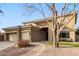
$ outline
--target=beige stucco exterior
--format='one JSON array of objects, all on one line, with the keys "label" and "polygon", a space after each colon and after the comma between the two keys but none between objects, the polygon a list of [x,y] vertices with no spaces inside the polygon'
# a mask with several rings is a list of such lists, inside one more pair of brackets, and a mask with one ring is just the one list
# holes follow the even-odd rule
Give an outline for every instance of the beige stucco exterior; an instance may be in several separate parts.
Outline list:
[{"label": "beige stucco exterior", "polygon": [[[68,22],[69,21],[69,23],[65,27],[68,27],[69,30],[68,30],[69,31],[69,39],[72,39],[72,41],[75,41],[75,24],[76,24],[76,17],[77,17],[77,14],[76,13],[72,13],[73,14],[67,15],[66,19],[65,19],[65,22]],[[51,34],[52,33],[52,30],[50,29],[52,25],[52,22],[50,22],[50,25],[48,26],[48,32],[50,32],[48,34],[49,35],[49,38],[48,39],[49,39],[49,41],[52,41],[52,35]],[[57,20],[59,20],[60,23],[61,17],[58,17]],[[70,19],[71,19],[71,20]],[[70,20],[70,21],[69,20]]]},{"label": "beige stucco exterior", "polygon": [[[31,41],[45,41],[48,38],[48,41],[52,41],[52,35],[51,34],[52,34],[52,30],[50,29],[52,25],[52,23],[49,17],[49,20],[48,19],[50,25],[49,26],[46,20],[40,20],[40,21],[32,21],[32,22],[23,23],[23,26],[21,26],[22,28],[21,28],[21,34],[22,32],[27,32],[28,31],[29,32],[29,40],[31,40]],[[69,39],[72,39],[73,41],[75,41],[75,24],[76,24],[76,17],[77,17],[77,13],[71,13],[72,14],[66,15],[67,16],[65,22],[69,21],[69,23],[65,26],[68,29],[68,32],[69,32]],[[6,28],[4,30],[5,31],[5,34],[7,34],[7,35],[5,35],[5,40],[10,39],[6,37],[10,35],[10,33],[13,33],[16,32],[16,34],[18,35],[18,27],[17,27],[16,28],[14,27],[14,28]],[[60,23],[60,20],[61,20],[61,16],[59,16],[57,17],[57,20],[59,20]],[[71,19],[71,21],[69,21]],[[48,37],[46,37],[47,35]],[[65,17],[63,16],[63,17]],[[74,15],[75,15],[75,16]],[[73,17],[74,16],[74,17]],[[47,30],[48,29],[48,30]],[[48,32],[48,33],[47,32]]]}]

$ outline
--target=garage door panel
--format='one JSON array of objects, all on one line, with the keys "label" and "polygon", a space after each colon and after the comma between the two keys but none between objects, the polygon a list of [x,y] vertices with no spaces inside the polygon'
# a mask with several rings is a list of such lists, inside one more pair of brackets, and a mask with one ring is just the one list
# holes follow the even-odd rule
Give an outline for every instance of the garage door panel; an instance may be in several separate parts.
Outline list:
[{"label": "garage door panel", "polygon": [[22,32],[22,39],[25,40],[29,40],[29,32]]},{"label": "garage door panel", "polygon": [[12,41],[17,41],[18,39],[17,34],[10,34],[9,36],[9,40]]}]

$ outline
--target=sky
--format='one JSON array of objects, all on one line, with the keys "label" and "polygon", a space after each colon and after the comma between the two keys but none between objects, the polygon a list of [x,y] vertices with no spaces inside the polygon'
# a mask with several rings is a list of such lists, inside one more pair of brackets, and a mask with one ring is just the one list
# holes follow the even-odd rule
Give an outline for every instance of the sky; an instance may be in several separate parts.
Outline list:
[{"label": "sky", "polygon": [[[25,8],[25,4],[21,3],[6,3],[4,4],[0,4],[0,9],[2,9],[4,15],[0,14],[0,29],[3,28],[5,28],[13,26],[21,25],[23,22],[27,22],[35,20],[38,20],[44,17],[40,14],[42,13],[36,12],[30,15],[28,15],[28,13]],[[60,4],[56,4],[56,8],[60,14],[61,8],[63,4],[62,3]],[[46,6],[43,6],[47,17],[51,14]],[[78,25],[79,21],[78,20],[79,16],[78,15],[76,27],[79,27],[79,23]],[[38,8],[41,6],[37,6]],[[78,7],[79,7],[79,6],[78,5]]]}]

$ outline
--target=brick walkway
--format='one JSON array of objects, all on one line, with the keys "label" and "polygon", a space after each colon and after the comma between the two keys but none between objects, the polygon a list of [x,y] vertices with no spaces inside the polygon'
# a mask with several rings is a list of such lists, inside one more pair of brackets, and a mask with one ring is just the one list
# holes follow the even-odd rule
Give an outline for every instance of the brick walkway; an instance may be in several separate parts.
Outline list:
[{"label": "brick walkway", "polygon": [[44,44],[40,43],[35,43],[37,46],[35,48],[28,52],[22,55],[23,56],[39,56],[45,49],[46,48]]}]

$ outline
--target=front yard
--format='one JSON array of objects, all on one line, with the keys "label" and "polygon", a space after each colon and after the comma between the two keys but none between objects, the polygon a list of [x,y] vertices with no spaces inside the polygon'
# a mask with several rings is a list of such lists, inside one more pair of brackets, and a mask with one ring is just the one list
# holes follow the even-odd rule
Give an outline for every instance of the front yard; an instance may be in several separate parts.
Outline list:
[{"label": "front yard", "polygon": [[79,42],[61,42],[58,44],[60,44],[58,48],[54,48],[53,45],[53,43],[52,42],[48,42],[46,46],[47,46],[45,50],[39,55],[42,56],[79,56]]},{"label": "front yard", "polygon": [[[79,56],[79,43],[77,42],[62,42],[58,43],[61,45],[57,48],[54,48],[53,46],[53,42],[33,42],[35,43],[32,42],[30,46],[23,48],[16,47],[16,45],[13,45],[1,50],[0,51],[0,56]],[[2,44],[2,43],[1,42],[1,44]],[[76,47],[78,48],[75,48]]]}]

